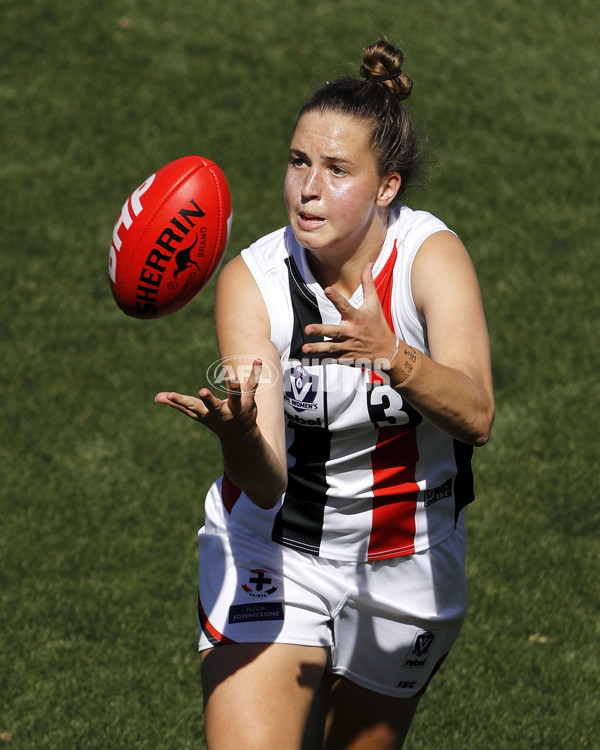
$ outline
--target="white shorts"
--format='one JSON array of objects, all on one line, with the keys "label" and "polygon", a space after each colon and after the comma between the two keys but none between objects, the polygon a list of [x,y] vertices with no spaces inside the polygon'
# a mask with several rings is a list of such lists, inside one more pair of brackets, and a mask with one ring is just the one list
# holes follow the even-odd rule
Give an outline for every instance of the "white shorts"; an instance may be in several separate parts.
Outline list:
[{"label": "white shorts", "polygon": [[227,536],[199,532],[199,596],[200,650],[227,643],[281,643],[326,647],[330,652],[330,670],[366,688],[385,695],[407,698],[423,692],[460,633],[466,610],[465,560],[466,538],[462,513],[454,534],[442,543],[425,552],[368,563],[331,561],[293,550],[251,535]]}]

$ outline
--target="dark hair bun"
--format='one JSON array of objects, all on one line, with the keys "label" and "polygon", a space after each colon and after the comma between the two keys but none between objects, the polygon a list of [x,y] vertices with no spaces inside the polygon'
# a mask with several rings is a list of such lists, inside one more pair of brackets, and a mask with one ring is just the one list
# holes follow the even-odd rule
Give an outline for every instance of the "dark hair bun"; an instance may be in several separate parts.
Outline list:
[{"label": "dark hair bun", "polygon": [[371,80],[389,89],[392,94],[402,100],[406,99],[410,94],[412,86],[412,79],[401,70],[404,59],[403,52],[384,40],[380,40],[369,46],[364,50],[363,61],[359,71],[360,75],[367,80]]}]

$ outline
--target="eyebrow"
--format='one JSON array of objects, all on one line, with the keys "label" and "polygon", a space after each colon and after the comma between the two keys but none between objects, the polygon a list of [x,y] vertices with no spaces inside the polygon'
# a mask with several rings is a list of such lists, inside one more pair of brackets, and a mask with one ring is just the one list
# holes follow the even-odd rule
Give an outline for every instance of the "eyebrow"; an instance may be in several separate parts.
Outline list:
[{"label": "eyebrow", "polygon": [[[352,165],[355,163],[353,161],[342,156],[339,156],[322,154],[318,157],[326,162],[331,163],[344,164],[348,165]],[[298,157],[304,157],[308,158],[308,156],[303,150],[296,148],[289,148],[289,154]]]}]

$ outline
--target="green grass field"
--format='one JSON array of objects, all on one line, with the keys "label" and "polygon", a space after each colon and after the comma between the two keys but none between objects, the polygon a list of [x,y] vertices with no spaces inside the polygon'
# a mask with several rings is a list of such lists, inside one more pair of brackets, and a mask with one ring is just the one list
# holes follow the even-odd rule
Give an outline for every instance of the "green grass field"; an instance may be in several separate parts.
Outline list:
[{"label": "green grass field", "polygon": [[157,390],[196,391],[216,354],[212,317],[214,283],[192,304],[170,318],[144,322],[126,318],[112,301],[106,263],[112,227],[126,196],[154,170],[178,156],[197,152],[218,162],[228,177],[235,207],[230,255],[285,221],[281,196],[287,144],[298,107],[311,85],[359,66],[361,47],[384,35],[406,49],[405,68],[416,82],[410,104],[426,138],[432,166],[428,187],[409,196],[409,204],[435,212],[458,232],[470,250],[480,276],[493,349],[498,414],[491,442],[475,455],[478,501],[468,509],[470,612],[462,637],[422,703],[406,747],[410,750],[516,750],[600,748],[598,552],[600,315],[598,215],[600,6],[591,0],[416,1],[292,0],[105,0],[0,0],[0,220],[1,286],[0,374],[0,745],[21,750],[204,748],[196,645],[196,532],[203,519],[203,495],[220,468],[219,448],[212,436],[152,401]]}]

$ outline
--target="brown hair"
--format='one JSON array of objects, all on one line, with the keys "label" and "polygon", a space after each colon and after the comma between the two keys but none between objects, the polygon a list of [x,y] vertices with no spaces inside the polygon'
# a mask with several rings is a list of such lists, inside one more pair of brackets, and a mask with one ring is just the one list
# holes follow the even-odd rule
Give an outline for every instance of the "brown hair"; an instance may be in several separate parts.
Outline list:
[{"label": "brown hair", "polygon": [[381,177],[397,172],[402,178],[401,186],[392,205],[397,204],[405,191],[419,163],[417,140],[411,116],[402,103],[411,93],[412,82],[408,75],[401,70],[404,59],[403,52],[386,41],[381,40],[366,48],[363,53],[363,61],[359,72],[364,81],[345,76],[323,84],[308,96],[299,112],[298,120],[304,113],[316,110],[323,112],[334,111],[369,121],[371,125],[371,141]]}]

